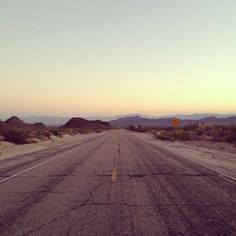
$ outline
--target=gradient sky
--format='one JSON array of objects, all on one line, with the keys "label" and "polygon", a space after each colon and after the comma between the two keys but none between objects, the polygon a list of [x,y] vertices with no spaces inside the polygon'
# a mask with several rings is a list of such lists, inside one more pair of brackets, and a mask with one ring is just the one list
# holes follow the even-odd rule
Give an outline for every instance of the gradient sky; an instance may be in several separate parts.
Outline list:
[{"label": "gradient sky", "polygon": [[205,112],[236,113],[236,0],[230,0],[80,0],[0,0],[0,115],[17,115],[21,116],[34,115],[108,115],[130,113],[142,113],[152,115]]}]

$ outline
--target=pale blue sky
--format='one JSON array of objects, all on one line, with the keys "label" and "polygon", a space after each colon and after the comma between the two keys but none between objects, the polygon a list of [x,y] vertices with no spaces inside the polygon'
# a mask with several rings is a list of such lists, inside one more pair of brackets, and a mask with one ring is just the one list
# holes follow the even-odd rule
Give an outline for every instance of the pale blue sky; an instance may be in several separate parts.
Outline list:
[{"label": "pale blue sky", "polygon": [[0,0],[0,86],[0,114],[35,115],[110,115],[122,113],[135,113],[156,114],[209,112],[236,113],[236,1],[226,0],[177,0],[147,1],[133,0],[87,1],[53,0]]}]

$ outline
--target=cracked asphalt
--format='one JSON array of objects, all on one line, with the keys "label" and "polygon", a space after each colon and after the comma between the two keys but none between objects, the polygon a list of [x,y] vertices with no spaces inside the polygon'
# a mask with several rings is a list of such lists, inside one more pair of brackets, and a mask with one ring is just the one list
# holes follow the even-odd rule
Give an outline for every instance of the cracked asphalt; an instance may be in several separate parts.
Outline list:
[{"label": "cracked asphalt", "polygon": [[[227,236],[236,234],[236,183],[218,174],[145,142],[124,130],[114,130],[91,140],[78,143],[68,144],[10,159],[0,163],[0,235],[4,236],[25,235],[40,235],[44,236],[63,235],[102,235],[158,235],[162,236],[167,235],[175,236],[182,235],[218,235]],[[44,164],[39,164],[44,161],[48,161]]]}]

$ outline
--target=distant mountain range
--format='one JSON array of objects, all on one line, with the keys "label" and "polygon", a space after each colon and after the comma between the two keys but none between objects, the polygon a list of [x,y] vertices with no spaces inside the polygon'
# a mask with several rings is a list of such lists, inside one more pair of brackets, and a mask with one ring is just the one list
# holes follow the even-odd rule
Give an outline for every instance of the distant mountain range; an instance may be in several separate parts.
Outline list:
[{"label": "distant mountain range", "polygon": [[[219,114],[201,113],[185,115],[183,114],[170,115],[162,116],[152,116],[140,114],[136,113],[138,114],[119,115],[115,116],[92,116],[88,117],[88,116],[82,118],[89,120],[94,120],[111,121],[127,117],[133,117],[137,116],[143,118],[151,119],[170,118],[177,117],[182,120],[186,119],[191,120],[197,120],[205,118],[211,116],[213,116],[217,118],[224,118],[228,117],[235,116],[236,114]],[[28,116],[26,117],[21,117],[25,122],[30,123],[32,124],[37,122],[37,123],[41,122],[47,125],[52,126],[60,126],[64,124],[69,121],[71,117],[63,116],[65,117],[53,116]]]},{"label": "distant mountain range", "polygon": [[[139,125],[145,127],[167,127],[171,126],[171,122],[173,118],[174,117],[164,118],[152,119],[140,117],[141,116],[133,116],[129,117],[121,118],[108,122],[110,123],[112,127],[122,128],[126,128],[130,125],[137,126]],[[181,119],[180,117],[181,122],[180,126],[184,126],[189,124],[193,124],[200,123],[200,122],[210,124],[227,125],[236,124],[236,116],[227,117],[223,118],[218,118],[214,116],[211,116],[200,119]]]},{"label": "distant mountain range", "polygon": [[[198,113],[200,114],[180,115],[156,116],[150,116],[139,114],[124,115],[114,116],[108,116],[100,117],[102,116],[92,117],[83,117],[83,119],[92,121],[93,120],[99,120],[109,122],[114,127],[127,127],[131,124],[132,125],[141,125],[145,127],[156,126],[169,126],[172,118],[177,117],[182,120],[181,124],[184,125],[191,123],[202,122],[229,125],[227,124],[235,123],[235,119],[236,115],[232,114],[218,114]],[[21,126],[28,126],[33,124],[39,126],[44,124],[48,126],[52,126],[59,127],[67,123],[72,117],[61,117],[39,116],[32,116],[30,117],[22,117],[24,124],[21,123]],[[14,116],[9,120],[4,123],[15,123],[18,117]],[[0,122],[0,124],[5,122]]]},{"label": "distant mountain range", "polygon": [[[30,116],[26,117],[22,117],[23,120],[29,123],[42,122],[47,125],[52,126],[60,126],[64,124],[70,120],[72,118],[70,117],[66,117],[48,116]],[[132,115],[127,115],[109,116],[87,116],[83,117],[83,119],[90,120],[97,120],[108,121],[117,119],[122,118],[128,116],[132,116],[137,115],[139,114],[130,114]],[[147,116],[139,115],[143,117],[152,118],[149,116]]]},{"label": "distant mountain range", "polygon": [[224,118],[235,116],[236,116],[236,114],[226,114],[210,113],[198,113],[194,114],[190,114],[186,115],[182,114],[171,115],[158,117],[156,118],[172,118],[177,117],[182,120],[186,119],[189,120],[198,120],[209,117]]}]

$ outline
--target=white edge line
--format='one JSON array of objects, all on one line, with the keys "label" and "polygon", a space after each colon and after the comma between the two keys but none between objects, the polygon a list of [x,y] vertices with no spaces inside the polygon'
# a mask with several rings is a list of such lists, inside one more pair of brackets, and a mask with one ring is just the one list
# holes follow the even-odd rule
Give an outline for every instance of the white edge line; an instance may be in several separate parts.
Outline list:
[{"label": "white edge line", "polygon": [[1,183],[5,182],[13,178],[26,172],[33,169],[46,163],[60,157],[69,153],[73,151],[74,150],[70,150],[70,151],[63,153],[52,158],[37,164],[22,171],[8,177],[4,179],[0,180],[0,184]]},{"label": "white edge line", "polygon": [[191,162],[198,165],[211,171],[219,175],[224,176],[224,177],[233,181],[236,181],[236,178],[227,174],[225,174],[211,167],[208,167],[203,164],[196,161],[188,158],[173,151],[168,150],[168,148],[161,146],[157,146],[173,154],[178,156],[179,157],[189,161],[190,162]]}]

